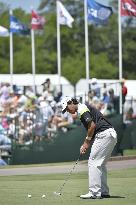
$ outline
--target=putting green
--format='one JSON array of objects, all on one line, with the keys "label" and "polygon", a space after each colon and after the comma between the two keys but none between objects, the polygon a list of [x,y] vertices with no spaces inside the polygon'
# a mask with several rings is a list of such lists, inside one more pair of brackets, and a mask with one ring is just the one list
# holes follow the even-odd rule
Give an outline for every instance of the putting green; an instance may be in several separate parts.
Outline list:
[{"label": "putting green", "polygon": [[[113,205],[117,204],[130,205],[136,205],[136,199],[135,195],[136,191],[136,169],[123,169],[125,170],[113,171],[109,172],[108,180],[112,197],[112,198],[108,199],[96,200],[84,200],[79,198],[80,194],[87,193],[88,189],[88,177],[87,172],[76,173],[72,174],[70,180],[66,184],[63,191],[61,196],[56,196],[52,193],[55,191],[58,191],[60,187],[64,182],[64,180],[67,176],[67,174],[60,174],[38,175],[16,176],[0,176],[0,204],[3,205],[44,205],[42,204],[51,205],[78,205],[87,204],[100,205],[98,204],[105,205]],[[32,195],[32,197],[28,198],[28,194]],[[45,197],[41,197],[45,194]]]}]

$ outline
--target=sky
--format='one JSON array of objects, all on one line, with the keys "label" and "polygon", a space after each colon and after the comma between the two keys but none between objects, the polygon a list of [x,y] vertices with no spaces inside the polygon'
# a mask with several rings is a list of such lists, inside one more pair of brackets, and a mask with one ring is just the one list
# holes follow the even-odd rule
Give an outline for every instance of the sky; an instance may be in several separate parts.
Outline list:
[{"label": "sky", "polygon": [[40,3],[40,0],[0,0],[0,2],[6,3],[6,4],[10,6],[11,9],[20,8],[21,8],[27,12],[30,12],[32,6],[34,10],[36,10]]},{"label": "sky", "polygon": [[[35,11],[37,9],[40,3],[40,0],[0,0],[0,2],[6,3],[6,4],[10,5],[10,8],[13,9],[20,7],[21,8],[27,12],[31,12],[30,11],[32,7]],[[105,1],[105,0],[96,0],[96,1],[105,5],[106,5]],[[106,1],[107,3],[109,0]]]}]

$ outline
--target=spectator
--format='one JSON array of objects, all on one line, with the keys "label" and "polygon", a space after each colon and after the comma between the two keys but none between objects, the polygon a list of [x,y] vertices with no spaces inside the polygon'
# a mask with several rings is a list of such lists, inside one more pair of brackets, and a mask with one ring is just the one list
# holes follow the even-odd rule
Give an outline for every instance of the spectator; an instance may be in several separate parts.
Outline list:
[{"label": "spectator", "polygon": [[64,132],[67,131],[68,126],[72,124],[74,121],[73,116],[68,113],[62,114],[61,109],[60,102],[58,105],[58,109],[56,111],[52,122],[56,128],[57,129],[62,129]]},{"label": "spectator", "polygon": [[91,90],[91,92],[90,90],[88,95],[89,99],[88,97],[89,104],[95,104],[99,102],[100,100],[96,94],[95,90]]},{"label": "spectator", "polygon": [[6,114],[8,111],[10,104],[10,88],[8,83],[5,83],[1,85],[0,94],[0,106],[4,107],[3,108],[3,112]]},{"label": "spectator", "polygon": [[58,95],[54,97],[54,99],[57,103],[61,101],[62,96],[62,92],[61,91],[56,94]]},{"label": "spectator", "polygon": [[35,97],[34,93],[30,92],[27,92],[26,94],[28,98],[25,104],[25,109],[30,110],[34,110],[36,107],[36,95]]},{"label": "spectator", "polygon": [[15,119],[9,118],[8,121],[9,129],[8,127],[7,133],[10,139],[15,139],[16,131],[15,123]]},{"label": "spectator", "polygon": [[4,146],[9,145],[11,145],[11,141],[6,135],[6,131],[0,123],[0,145],[6,145]]},{"label": "spectator", "polygon": [[10,88],[8,83],[4,83],[6,84],[2,84],[0,92],[1,96],[0,97],[0,103],[5,104],[3,103],[8,103],[8,101],[10,97]]},{"label": "spectator", "polygon": [[51,126],[52,121],[54,114],[54,112],[48,101],[47,100],[46,101],[44,97],[40,97],[39,101],[40,105],[39,104],[40,113],[42,114],[43,122],[43,134],[44,136],[47,135],[48,128],[52,127]]},{"label": "spectator", "polygon": [[19,95],[12,90],[10,90],[10,106],[15,107],[19,106],[18,105],[18,103]]},{"label": "spectator", "polygon": [[46,95],[50,95],[55,96],[56,88],[55,87],[51,82],[49,78],[48,77],[45,81],[45,82],[42,83],[43,87],[43,91],[45,94]]},{"label": "spectator", "polygon": [[0,166],[4,166],[7,165],[7,164],[0,156]]},{"label": "spectator", "polygon": [[133,111],[133,115],[132,115],[134,120],[135,118],[136,120],[136,95],[133,99],[133,105],[132,103]]},{"label": "spectator", "polygon": [[100,98],[100,87],[98,83],[98,80],[96,78],[92,78],[91,83],[91,91],[95,91],[97,97]]},{"label": "spectator", "polygon": [[112,106],[116,113],[119,114],[119,97],[114,94],[114,90],[112,88],[109,90],[110,104],[112,105],[114,106]]},{"label": "spectator", "polygon": [[24,95],[22,90],[18,90],[17,94],[18,96],[18,107],[19,111],[22,111],[23,110],[28,99],[29,98]]},{"label": "spectator", "polygon": [[133,123],[131,121],[133,117],[133,102],[132,104],[133,99],[128,97],[127,97],[123,107],[123,120],[124,124],[128,124]]},{"label": "spectator", "polygon": [[103,103],[108,104],[110,102],[110,98],[106,90],[103,92],[103,96],[102,101]]},{"label": "spectator", "polygon": [[127,94],[127,88],[125,84],[125,79],[122,79],[121,83],[122,89],[122,103],[124,106],[126,96]]}]

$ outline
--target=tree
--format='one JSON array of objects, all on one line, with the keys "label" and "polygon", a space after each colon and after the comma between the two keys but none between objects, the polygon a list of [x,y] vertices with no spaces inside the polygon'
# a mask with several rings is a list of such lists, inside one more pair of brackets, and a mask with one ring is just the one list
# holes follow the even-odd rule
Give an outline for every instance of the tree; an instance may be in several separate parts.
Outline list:
[{"label": "tree", "polygon": [[122,37],[123,41],[121,42],[123,42],[122,46],[123,56],[123,69],[124,77],[128,79],[135,79],[136,75],[135,73],[136,63],[135,59],[136,53],[136,28],[131,26],[127,24],[125,28],[123,28],[123,32]]},{"label": "tree", "polygon": [[[110,79],[114,78],[118,79],[119,75],[118,38],[118,22],[116,6],[117,6],[117,1],[116,4],[114,14],[110,17],[108,25],[104,26],[91,24],[88,25],[89,37],[89,44],[90,74],[90,78],[94,77],[99,78],[106,78]],[[86,74],[85,63],[85,44],[84,21],[84,10],[83,1],[65,0],[61,2],[63,3],[75,20],[73,24],[73,28],[71,29],[66,26],[61,26],[61,55],[62,75],[69,79],[72,84],[74,84],[81,78],[85,78]],[[46,18],[46,24],[42,33],[35,34],[36,71],[36,73],[46,73],[57,74],[57,45],[56,22],[56,4],[54,0],[46,1],[48,0],[42,0],[39,9],[40,14]],[[129,79],[136,79],[135,69],[136,65],[135,63],[136,43],[136,33],[135,24],[133,18],[125,18],[122,25],[123,55],[123,76]],[[15,34],[13,35],[14,49],[14,73],[32,73],[31,44],[31,36],[20,36]],[[1,73],[9,73],[9,38],[4,38],[0,37],[0,69]],[[27,14],[21,9],[14,10],[14,15],[24,23],[26,23],[30,28],[31,14]],[[9,14],[6,9],[1,15],[2,21],[2,26],[9,27]]]}]

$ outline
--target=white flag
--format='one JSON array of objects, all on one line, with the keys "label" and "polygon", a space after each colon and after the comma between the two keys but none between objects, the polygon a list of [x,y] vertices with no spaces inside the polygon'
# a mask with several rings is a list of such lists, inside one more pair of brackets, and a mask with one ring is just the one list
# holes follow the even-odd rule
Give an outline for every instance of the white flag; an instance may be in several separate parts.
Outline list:
[{"label": "white flag", "polygon": [[8,29],[7,29],[4,27],[0,26],[0,36],[7,37],[5,36],[9,36],[9,32]]},{"label": "white flag", "polygon": [[74,20],[73,18],[65,8],[62,4],[61,2],[57,1],[58,5],[58,16],[59,24],[63,25],[67,25],[68,27],[72,28],[72,24]]}]

